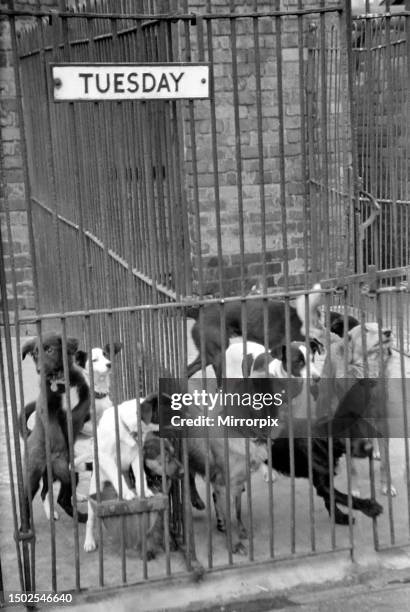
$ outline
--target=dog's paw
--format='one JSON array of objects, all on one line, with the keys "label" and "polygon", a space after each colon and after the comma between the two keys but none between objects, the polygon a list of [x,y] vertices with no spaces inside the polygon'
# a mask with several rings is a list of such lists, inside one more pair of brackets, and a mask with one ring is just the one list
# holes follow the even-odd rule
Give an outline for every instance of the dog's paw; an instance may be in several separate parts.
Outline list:
[{"label": "dog's paw", "polygon": [[351,492],[352,497],[356,497],[359,498],[361,497],[361,493],[359,489],[357,488],[353,488],[352,487]]},{"label": "dog's paw", "polygon": [[123,492],[123,499],[127,501],[129,501],[135,499],[136,496],[134,492],[130,489],[125,489]]},{"label": "dog's paw", "polygon": [[[50,513],[51,515],[50,507],[45,505],[44,508],[44,510],[47,520],[50,520]],[[57,510],[55,508],[53,512],[53,517],[56,522],[60,518]]]},{"label": "dog's paw", "polygon": [[88,538],[90,539],[86,539],[84,543],[84,551],[88,553],[95,551],[97,549],[97,545],[95,540],[93,539],[95,538]]},{"label": "dog's paw", "polygon": [[146,486],[145,493],[145,497],[148,498],[153,497],[155,494],[152,490],[147,487]]},{"label": "dog's paw", "polygon": [[368,500],[363,500],[363,506],[360,508],[363,513],[367,516],[371,517],[372,518],[379,516],[383,511],[383,507],[377,502],[375,500],[367,499]]},{"label": "dog's paw", "polygon": [[375,449],[373,446],[372,458],[375,460],[380,461],[381,459],[381,457],[379,449]]},{"label": "dog's paw", "polygon": [[232,546],[232,550],[233,554],[246,555],[247,553],[247,547],[240,541],[236,542],[234,542]]},{"label": "dog's paw", "polygon": [[[262,467],[261,467],[263,475],[263,478],[265,482],[269,482],[269,469],[267,465],[263,464],[262,463]],[[276,473],[272,468],[271,473],[271,482],[274,483],[277,479],[277,475]]]},{"label": "dog's paw", "polygon": [[156,557],[156,551],[153,549],[148,549],[146,553],[146,557],[147,561],[150,561],[155,559]]},{"label": "dog's paw", "polygon": [[387,484],[388,483],[383,483],[381,487],[381,493],[384,495],[389,495],[392,497],[398,496],[397,495],[397,491],[393,484],[390,485],[390,490],[389,488]]},{"label": "dog's paw", "polygon": [[218,520],[217,523],[217,530],[223,533],[227,532],[226,531],[226,523],[223,521],[222,520]]},{"label": "dog's paw", "polygon": [[[349,523],[349,515],[339,510],[337,510],[335,514],[335,524],[347,526]],[[352,522],[354,525],[355,520],[353,516],[352,518]]]},{"label": "dog's paw", "polygon": [[[45,515],[48,520],[50,520],[51,512],[51,508],[49,498],[47,494],[45,498],[43,501],[43,507]],[[59,520],[59,515],[57,510],[54,505],[53,512],[53,516],[54,520]]]},{"label": "dog's paw", "polygon": [[83,494],[77,493],[76,497],[77,499],[77,503],[81,503],[89,501],[88,500],[88,496]]},{"label": "dog's paw", "polygon": [[198,496],[191,500],[191,502],[193,507],[201,511],[205,509],[205,504],[202,499]]}]

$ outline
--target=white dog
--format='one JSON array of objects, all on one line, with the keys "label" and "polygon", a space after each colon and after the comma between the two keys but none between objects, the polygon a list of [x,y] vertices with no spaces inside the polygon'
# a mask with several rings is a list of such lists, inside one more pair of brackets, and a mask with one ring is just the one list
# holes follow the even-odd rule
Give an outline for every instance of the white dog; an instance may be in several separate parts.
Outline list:
[{"label": "white dog", "polygon": [[[121,480],[122,499],[129,500],[141,495],[140,466],[140,455],[146,435],[149,431],[158,431],[159,426],[151,422],[153,416],[158,410],[158,396],[153,394],[140,401],[139,411],[136,398],[125,402],[117,406],[120,453],[120,458],[117,457],[115,406],[111,406],[102,415],[97,428],[97,438],[99,469],[99,480],[100,488],[106,482],[110,481],[119,497]],[[88,518],[84,546],[85,552],[90,552],[96,549],[94,530],[95,517],[93,507],[89,500],[88,507]],[[93,470],[90,482],[89,496],[95,495],[97,488],[97,477],[96,470]],[[135,493],[130,487],[126,478],[131,467],[135,480]],[[142,469],[145,496],[150,498],[153,494],[148,488],[144,471]],[[142,439],[138,441],[138,422],[140,418]],[[118,470],[118,461],[120,461],[120,481]]]}]

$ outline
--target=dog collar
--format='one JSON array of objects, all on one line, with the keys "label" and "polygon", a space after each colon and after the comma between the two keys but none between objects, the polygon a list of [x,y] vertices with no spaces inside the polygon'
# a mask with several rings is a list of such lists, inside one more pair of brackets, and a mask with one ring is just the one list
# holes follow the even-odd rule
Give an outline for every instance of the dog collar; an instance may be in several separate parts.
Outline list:
[{"label": "dog collar", "polygon": [[108,393],[103,393],[95,391],[94,390],[94,395],[95,399],[102,399],[108,396]]}]

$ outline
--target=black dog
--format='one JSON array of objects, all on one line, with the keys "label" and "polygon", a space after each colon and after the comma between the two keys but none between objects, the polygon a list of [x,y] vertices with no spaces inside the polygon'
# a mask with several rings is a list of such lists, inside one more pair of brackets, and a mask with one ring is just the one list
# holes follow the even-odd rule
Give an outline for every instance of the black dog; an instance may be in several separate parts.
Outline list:
[{"label": "black dog", "polygon": [[[228,347],[230,338],[243,335],[242,322],[242,302],[227,302],[224,307],[224,318],[225,346],[222,346],[221,329],[221,307],[217,304],[204,305],[202,321],[204,340],[205,364],[213,366],[219,386],[222,378],[222,352]],[[268,346],[269,350],[276,349],[286,341],[286,310],[285,303],[277,300],[269,300],[266,304],[268,323]],[[264,344],[264,304],[262,300],[256,299],[245,302],[246,335],[248,340]],[[299,296],[296,301],[296,306],[289,306],[290,330],[291,340],[305,340],[305,296]],[[196,319],[191,331],[192,338],[199,353],[201,349],[201,334],[199,316],[199,307],[186,307],[186,316]],[[321,296],[317,293],[309,296],[309,312],[310,326],[312,330],[320,327],[320,314],[318,308]],[[202,368],[200,353],[197,358],[188,365],[187,370],[188,379]]]},{"label": "black dog", "polygon": [[[332,421],[321,421],[312,426],[312,462],[313,484],[319,497],[323,499],[327,510],[331,515],[331,477],[335,472],[341,458],[346,452],[346,438],[350,438],[352,442],[353,454],[357,457],[370,457],[373,449],[369,438],[372,433],[363,417],[368,393],[366,385],[370,384],[368,379],[363,379],[354,384],[341,402]],[[309,478],[307,419],[296,419],[294,425],[294,462],[296,478]],[[286,476],[290,476],[290,448],[288,431],[284,431],[271,445],[272,468]],[[361,512],[370,517],[376,517],[383,511],[382,506],[372,499],[362,499],[352,495],[352,508]],[[334,515],[336,524],[347,525],[349,521],[348,516],[338,508],[337,503],[348,507],[348,496],[334,488]],[[329,437],[330,433],[333,452],[333,463],[331,464],[329,445]]]},{"label": "black dog", "polygon": [[[44,482],[42,494],[44,504],[48,499],[47,494],[46,443],[45,416],[47,410],[49,424],[48,433],[50,444],[52,472],[53,480],[59,480],[61,484],[57,502],[65,510],[68,515],[73,516],[71,479],[70,475],[65,395],[71,391],[65,389],[62,340],[61,336],[53,331],[43,335],[42,341],[43,353],[43,368],[45,380],[45,397],[42,384],[35,404],[36,417],[34,426],[27,440],[27,454],[26,461],[29,473],[29,480],[26,484],[26,496],[30,490],[32,500],[38,490],[41,478]],[[71,338],[67,338],[67,358],[70,389],[76,392],[78,401],[72,408],[73,440],[75,440],[89,416],[90,406],[89,386],[82,370],[74,362],[74,356],[78,347],[78,340]],[[37,373],[40,373],[40,339],[35,339],[23,345],[22,356],[23,360],[30,353],[35,361]],[[33,407],[32,404],[25,407],[20,416],[20,427]],[[78,521],[86,522],[88,514],[78,512]],[[45,507],[46,514],[50,514],[50,509]]]}]

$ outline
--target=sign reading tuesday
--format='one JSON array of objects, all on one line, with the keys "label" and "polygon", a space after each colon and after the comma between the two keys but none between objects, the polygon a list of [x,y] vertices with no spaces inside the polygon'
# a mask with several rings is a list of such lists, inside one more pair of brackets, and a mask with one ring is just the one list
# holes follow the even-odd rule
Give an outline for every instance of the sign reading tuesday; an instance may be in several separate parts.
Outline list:
[{"label": "sign reading tuesday", "polygon": [[116,101],[137,99],[141,100],[156,99],[184,99],[205,98],[209,97],[209,66],[205,64],[177,64],[53,64],[51,68],[54,85],[54,101],[87,101],[110,100]]}]

